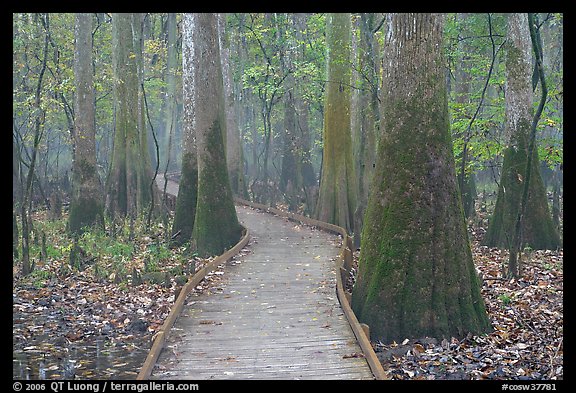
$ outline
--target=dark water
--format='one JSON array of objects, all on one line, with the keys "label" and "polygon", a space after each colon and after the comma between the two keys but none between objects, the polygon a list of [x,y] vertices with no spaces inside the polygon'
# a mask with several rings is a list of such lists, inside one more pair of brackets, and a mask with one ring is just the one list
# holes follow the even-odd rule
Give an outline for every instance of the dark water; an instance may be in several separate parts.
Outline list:
[{"label": "dark water", "polygon": [[[138,315],[129,308],[114,314],[108,311],[104,303],[93,302],[76,307],[75,297],[79,297],[77,292],[66,293],[62,288],[47,285],[40,290],[30,287],[19,287],[13,294],[13,378],[22,380],[35,379],[135,379],[146,358],[151,345],[151,333],[147,331],[147,324],[138,325]],[[102,320],[127,319],[135,320],[128,325],[102,324]],[[79,285],[73,288],[81,291],[85,288]]]},{"label": "dark water", "polygon": [[13,348],[13,379],[20,379],[24,380],[37,379],[135,379],[148,353],[149,345],[144,343],[115,343],[107,337],[101,336],[97,336],[77,342],[60,345],[37,338],[23,346]]}]

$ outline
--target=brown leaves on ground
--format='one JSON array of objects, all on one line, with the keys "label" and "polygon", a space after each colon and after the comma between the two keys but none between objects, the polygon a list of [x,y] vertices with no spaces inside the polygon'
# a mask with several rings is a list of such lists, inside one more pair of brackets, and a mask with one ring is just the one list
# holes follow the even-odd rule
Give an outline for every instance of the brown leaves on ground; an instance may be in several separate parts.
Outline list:
[{"label": "brown leaves on ground", "polygon": [[[134,250],[131,258],[124,258],[121,265],[115,264],[111,257],[102,254],[82,270],[69,268],[66,253],[59,259],[50,258],[37,266],[36,271],[26,277],[21,277],[15,264],[13,286],[13,377],[17,379],[98,378],[132,379],[136,377],[152,344],[152,339],[161,327],[169,313],[179,290],[194,270],[199,270],[212,260],[193,257],[182,259],[182,250],[176,249],[162,258],[149,252],[156,243],[148,235],[139,235],[133,240]],[[216,290],[224,274],[221,266],[209,273],[191,293],[192,297],[206,291]],[[64,233],[54,233],[51,242],[56,247],[63,247],[69,242]],[[175,275],[184,270],[183,264],[192,266],[193,271]],[[146,270],[147,262],[159,270],[152,272]],[[153,280],[152,273],[158,273],[160,280]],[[135,283],[134,273],[142,277]],[[118,280],[119,272],[124,272],[122,280]],[[97,268],[108,273],[99,275]],[[120,266],[122,270],[111,270],[115,266]],[[241,263],[231,259],[230,264]]]},{"label": "brown leaves on ground", "polygon": [[373,343],[383,366],[394,379],[517,379],[522,380],[563,379],[563,251],[530,251],[523,255],[523,267],[519,278],[512,280],[502,277],[502,266],[507,264],[508,252],[479,245],[483,230],[472,231],[474,260],[479,274],[483,281],[482,292],[493,328],[493,333],[480,336],[469,335],[460,340],[454,338],[441,340],[430,338],[405,340],[401,343],[384,344]]}]

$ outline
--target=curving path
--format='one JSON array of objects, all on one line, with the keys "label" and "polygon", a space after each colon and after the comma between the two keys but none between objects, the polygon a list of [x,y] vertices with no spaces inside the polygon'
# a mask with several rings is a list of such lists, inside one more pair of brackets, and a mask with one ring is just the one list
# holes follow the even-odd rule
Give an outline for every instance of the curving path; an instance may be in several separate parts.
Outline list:
[{"label": "curving path", "polygon": [[247,254],[237,257],[224,268],[225,273],[218,287],[197,296],[188,296],[187,304],[176,322],[150,378],[166,379],[374,379],[372,374],[352,331],[336,297],[336,269],[334,261],[339,253],[339,237],[245,206],[237,206],[239,221],[252,232]]}]

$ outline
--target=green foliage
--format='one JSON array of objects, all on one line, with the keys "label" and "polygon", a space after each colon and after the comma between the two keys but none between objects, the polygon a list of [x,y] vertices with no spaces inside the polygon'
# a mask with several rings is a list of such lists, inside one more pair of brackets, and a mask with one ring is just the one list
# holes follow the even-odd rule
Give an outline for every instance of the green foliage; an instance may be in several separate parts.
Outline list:
[{"label": "green foliage", "polygon": [[133,244],[124,238],[113,238],[109,236],[102,230],[94,230],[92,231],[83,233],[79,240],[80,247],[86,252],[88,256],[101,257],[110,257],[114,259],[128,258],[132,257],[134,250]]},{"label": "green foliage", "polygon": [[502,294],[498,296],[498,300],[502,303],[502,307],[505,307],[511,304],[514,298],[507,294]]},{"label": "green foliage", "polygon": [[[491,38],[488,23],[488,14],[468,14],[463,19],[456,14],[449,14],[446,20],[445,32],[445,52],[450,70],[451,82],[456,84],[457,69],[463,67],[470,76],[470,93],[465,97],[459,97],[455,88],[452,89],[449,104],[452,119],[451,124],[457,168],[460,169],[463,147],[466,142],[468,155],[465,167],[466,173],[473,173],[486,168],[487,164],[502,156],[507,143],[502,134],[505,117],[505,103],[504,98],[506,77],[504,63],[506,53],[503,47],[506,34],[506,14],[489,14],[492,27]],[[544,56],[550,58],[545,70],[551,96],[538,126],[539,150],[539,158],[552,168],[563,162],[563,140],[562,136],[563,120],[561,109],[563,105],[562,71],[560,50],[553,36],[553,29],[561,29],[563,16],[555,14],[542,14],[541,20],[547,18],[541,29],[551,31],[544,37],[549,37],[548,42],[544,41]],[[471,121],[480,103],[481,94],[492,58],[492,37],[497,55],[482,106],[470,127]],[[537,106],[536,98],[533,105]],[[540,93],[535,90],[535,96]]]},{"label": "green foliage", "polygon": [[[464,147],[466,147],[466,161],[464,170],[466,174],[474,173],[485,168],[488,163],[500,156],[505,143],[501,137],[501,126],[504,122],[505,111],[503,89],[505,79],[501,47],[505,37],[505,20],[499,15],[490,15],[491,31],[488,25],[488,14],[468,14],[465,18],[452,13],[447,19],[445,31],[446,53],[451,72],[451,84],[463,83],[460,79],[463,72],[469,78],[466,93],[459,92],[456,88],[452,88],[449,104],[452,119],[451,126],[456,167],[460,173]],[[493,68],[489,80],[487,80],[492,62]],[[487,82],[486,90],[481,104],[482,94]],[[492,59],[492,50],[497,58]]]},{"label": "green foliage", "polygon": [[[293,26],[290,14],[274,14],[273,16],[261,14],[240,15],[234,14],[229,19],[229,30],[237,30],[238,39],[244,41],[248,50],[246,65],[242,67],[234,67],[234,69],[244,69],[241,74],[235,72],[234,77],[237,83],[241,83],[242,87],[251,91],[261,102],[266,108],[272,108],[281,98],[284,93],[284,81],[288,74],[292,74],[298,87],[300,96],[314,109],[321,110],[323,104],[325,61],[325,44],[324,40],[325,14],[314,14],[307,16],[305,28],[297,34]],[[290,56],[293,60],[291,67],[286,67],[285,60],[281,56]],[[267,130],[263,126],[261,136]],[[235,61],[241,60],[235,57]]]},{"label": "green foliage", "polygon": [[[167,272],[173,275],[191,272],[187,262],[198,254],[185,253],[182,248],[171,249],[168,242],[163,241],[161,235],[164,231],[164,223],[154,222],[148,227],[144,218],[135,220],[130,231],[130,220],[117,223],[119,227],[115,234],[110,231],[90,229],[78,237],[76,248],[74,240],[66,233],[67,213],[59,220],[48,220],[46,211],[33,214],[34,230],[31,235],[30,250],[31,259],[35,266],[33,272],[24,278],[31,285],[37,288],[45,287],[49,280],[73,274],[85,274],[95,279],[114,282],[125,287],[131,274],[135,271],[142,273],[156,272],[161,274],[163,281]],[[41,245],[38,233],[46,233],[46,259],[40,259]],[[74,248],[76,253],[74,264],[70,260],[71,252]],[[106,226],[112,228],[113,224],[107,221]]]},{"label": "green foliage", "polygon": [[31,273],[29,278],[31,282],[32,286],[33,286],[38,289],[46,286],[47,281],[53,277],[53,274],[49,271],[36,269]]},{"label": "green foliage", "polygon": [[163,261],[168,259],[173,255],[167,244],[163,243],[150,243],[146,248],[146,255],[150,257],[151,262],[148,266],[152,266],[151,264],[157,265],[157,261]]}]

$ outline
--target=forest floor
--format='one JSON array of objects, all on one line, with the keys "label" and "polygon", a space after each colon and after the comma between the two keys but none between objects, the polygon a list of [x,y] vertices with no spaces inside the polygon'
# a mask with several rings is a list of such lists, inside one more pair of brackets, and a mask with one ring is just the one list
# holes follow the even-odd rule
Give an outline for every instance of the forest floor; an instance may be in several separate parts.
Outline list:
[{"label": "forest floor", "polygon": [[482,279],[482,293],[493,329],[491,333],[479,336],[471,335],[459,340],[455,338],[439,340],[434,338],[413,339],[387,345],[377,342],[373,344],[381,363],[393,379],[406,380],[486,379],[509,380],[550,380],[563,379],[563,250],[555,251],[544,250],[528,251],[523,255],[522,270],[518,279],[503,278],[502,269],[508,262],[508,251],[482,246],[481,241],[485,232],[483,228],[471,228],[472,252],[477,271]]},{"label": "forest floor", "polygon": [[[72,246],[64,230],[65,218],[50,225],[45,212],[38,212],[33,219],[42,224],[47,238],[43,263],[38,257],[34,272],[25,278],[20,275],[20,264],[13,265],[13,378],[21,379],[93,378],[134,379],[145,359],[154,335],[167,316],[187,273],[210,261],[192,256],[181,248],[171,249],[161,243],[163,229],[161,225],[128,235],[126,229],[118,234],[115,242],[88,236],[82,243],[82,262],[73,269],[69,264],[69,252]],[[483,281],[482,292],[493,328],[487,335],[445,340],[426,338],[385,345],[377,342],[372,343],[382,363],[393,379],[563,379],[563,251],[534,251],[523,254],[523,268],[519,279],[511,280],[502,277],[502,266],[506,264],[508,255],[506,251],[479,245],[485,229],[477,226],[470,230],[475,264]],[[222,266],[209,274],[194,291],[192,295],[217,287],[225,271]],[[41,254],[40,239],[33,255]]]},{"label": "forest floor", "polygon": [[[118,231],[114,240],[106,235],[87,235],[81,238],[80,266],[70,267],[69,252],[72,247],[71,241],[65,234],[65,218],[50,222],[45,211],[34,213],[35,225],[46,233],[46,256],[44,261],[40,261],[40,240],[34,248],[35,269],[29,276],[21,277],[20,264],[13,265],[13,379],[69,379],[73,378],[92,379],[135,379],[151,347],[153,337],[168,315],[180,288],[186,281],[187,273],[200,268],[211,260],[198,258],[180,248],[171,249],[160,241],[163,229],[161,225],[143,230],[136,228],[130,236],[126,227]],[[218,269],[211,272],[192,293],[201,292],[204,286],[219,280],[224,271]]]}]

